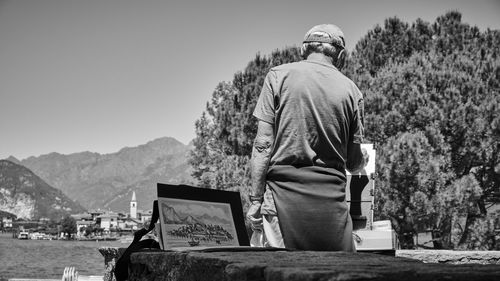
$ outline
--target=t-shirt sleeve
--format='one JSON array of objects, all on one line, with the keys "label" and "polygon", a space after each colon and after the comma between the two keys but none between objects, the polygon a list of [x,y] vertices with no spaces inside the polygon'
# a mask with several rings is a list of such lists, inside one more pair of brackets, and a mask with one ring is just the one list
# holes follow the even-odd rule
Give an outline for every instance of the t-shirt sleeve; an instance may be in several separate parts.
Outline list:
[{"label": "t-shirt sleeve", "polygon": [[275,108],[274,104],[275,90],[274,86],[275,78],[275,73],[271,70],[266,76],[264,83],[253,114],[256,118],[267,123],[274,124],[275,118]]},{"label": "t-shirt sleeve", "polygon": [[355,114],[351,130],[352,130],[352,135],[351,133],[353,143],[362,144],[364,137],[364,101],[363,96],[361,92],[356,85],[353,85],[354,93],[354,108]]}]

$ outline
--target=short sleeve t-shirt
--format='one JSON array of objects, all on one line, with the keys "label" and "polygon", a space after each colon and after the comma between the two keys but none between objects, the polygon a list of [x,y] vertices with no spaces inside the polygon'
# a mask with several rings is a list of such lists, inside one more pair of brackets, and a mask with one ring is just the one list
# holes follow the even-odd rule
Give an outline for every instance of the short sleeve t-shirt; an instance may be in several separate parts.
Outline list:
[{"label": "short sleeve t-shirt", "polygon": [[349,142],[361,143],[363,138],[362,111],[363,96],[355,84],[335,67],[319,58],[311,59],[283,65],[272,68],[267,75],[253,115],[260,120],[274,125],[275,131],[275,141],[271,155],[270,165],[317,166],[329,167],[344,171],[347,158],[347,147]]}]

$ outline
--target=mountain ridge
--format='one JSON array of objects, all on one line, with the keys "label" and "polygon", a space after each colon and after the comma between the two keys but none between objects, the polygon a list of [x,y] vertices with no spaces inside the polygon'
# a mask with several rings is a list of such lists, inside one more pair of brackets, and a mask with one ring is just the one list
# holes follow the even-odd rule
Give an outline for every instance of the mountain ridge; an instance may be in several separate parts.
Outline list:
[{"label": "mountain ridge", "polygon": [[157,182],[176,184],[191,184],[195,182],[191,175],[191,168],[187,162],[187,157],[192,145],[185,145],[170,136],[152,140],[146,143],[133,147],[124,147],[114,153],[102,154],[87,151],[74,153],[66,155],[54,152],[36,157],[32,156],[22,160],[18,160],[20,164],[30,169],[50,185],[61,190],[67,195],[88,209],[110,209],[118,211],[128,211],[132,191],[136,191],[139,209],[151,209],[152,202],[156,197],[156,186]]},{"label": "mountain ridge", "polygon": [[61,191],[49,185],[29,169],[23,166],[7,160],[0,160],[0,210],[16,215],[17,218],[32,219],[49,218],[55,220],[59,220],[63,216],[70,213],[76,213],[84,211],[83,207],[69,198]]},{"label": "mountain ridge", "polygon": [[164,203],[161,203],[161,210],[163,213],[163,223],[166,224],[179,224],[183,223],[183,219],[179,216],[173,207],[171,207]]}]

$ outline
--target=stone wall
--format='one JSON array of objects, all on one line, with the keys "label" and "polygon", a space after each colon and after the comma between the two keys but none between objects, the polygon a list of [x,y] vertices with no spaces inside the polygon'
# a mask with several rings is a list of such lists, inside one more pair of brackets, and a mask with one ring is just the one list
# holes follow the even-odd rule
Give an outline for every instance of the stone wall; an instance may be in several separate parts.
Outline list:
[{"label": "stone wall", "polygon": [[185,281],[202,280],[271,280],[275,281],[314,280],[416,280],[420,281],[431,280],[497,280],[500,275],[500,265],[489,265],[467,264],[458,265],[425,263],[413,259],[365,253],[290,251],[241,251],[233,252],[139,252],[131,255],[130,280],[151,280],[162,281],[181,280]]},{"label": "stone wall", "polygon": [[463,251],[441,250],[396,250],[396,256],[414,259],[422,261],[426,263],[435,263],[458,264],[495,264],[500,265],[500,251]]},{"label": "stone wall", "polygon": [[[453,280],[496,280],[500,273],[500,251],[456,251],[434,250],[398,250],[395,257],[363,253],[350,254],[346,253],[322,252],[289,252],[283,251],[273,252],[261,251],[227,252],[148,252],[133,254],[131,270],[131,280],[274,280],[398,280],[443,280],[449,278]],[[100,248],[99,250],[105,258],[105,266],[104,281],[114,281],[113,271],[117,259],[125,249],[121,248]],[[465,266],[457,266],[451,264],[465,264]]]}]

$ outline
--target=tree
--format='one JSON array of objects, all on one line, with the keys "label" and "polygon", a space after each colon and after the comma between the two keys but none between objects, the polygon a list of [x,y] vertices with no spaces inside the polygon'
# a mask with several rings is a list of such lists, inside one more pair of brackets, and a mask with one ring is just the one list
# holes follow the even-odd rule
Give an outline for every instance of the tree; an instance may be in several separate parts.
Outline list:
[{"label": "tree", "polygon": [[193,142],[194,147],[188,160],[193,168],[193,177],[197,179],[202,187],[226,190],[238,190],[241,194],[245,209],[248,204],[246,200],[250,185],[249,164],[253,141],[255,137],[257,125],[257,120],[252,116],[265,76],[272,66],[299,60],[298,48],[290,47],[283,50],[277,50],[268,57],[257,54],[244,70],[235,74],[232,82],[222,82],[217,85],[205,110],[195,124],[196,137]]},{"label": "tree", "polygon": [[[500,105],[499,85],[500,71],[499,49],[500,33],[496,31],[481,32],[460,22],[460,14],[452,12],[438,18],[430,30],[432,41],[427,41],[429,29],[424,29],[426,48],[412,50],[410,56],[405,57],[406,52],[400,52],[402,57],[382,63],[378,60],[371,61],[365,58],[363,67],[373,70],[375,75],[363,78],[366,82],[361,89],[365,93],[366,125],[367,137],[379,147],[378,170],[382,171],[380,179],[381,193],[376,204],[379,208],[378,215],[390,217],[402,238],[405,233],[418,231],[418,224],[408,217],[408,212],[416,209],[424,201],[428,211],[425,215],[426,226],[434,230],[436,246],[447,248],[477,248],[480,242],[470,242],[478,239],[477,224],[493,226],[487,215],[487,204],[498,197],[500,183],[499,179],[500,147],[499,119]],[[409,142],[410,134],[418,137],[416,143],[421,143],[430,154],[417,161],[411,156],[414,152],[409,148],[402,152],[396,149],[395,145]],[[437,193],[419,193],[424,187],[419,179],[426,178],[431,179],[432,174],[442,179],[434,182]],[[413,173],[400,174],[403,167],[410,167]],[[411,200],[406,196],[419,196],[419,201]],[[407,191],[402,189],[401,185],[411,185]],[[354,61],[361,55],[357,53],[352,56]],[[433,171],[438,162],[439,174]],[[483,240],[491,240],[491,236],[486,235]],[[411,241],[406,241],[409,248],[413,246]],[[390,162],[399,157],[396,165]],[[406,160],[396,155],[407,155]],[[352,73],[364,73],[355,69]]]},{"label": "tree", "polygon": [[86,236],[86,237],[94,233],[95,233],[96,229],[94,225],[89,225],[85,227],[84,232],[84,236]]},{"label": "tree", "polygon": [[70,236],[72,234],[77,232],[77,228],[76,221],[74,218],[69,215],[66,215],[61,221],[60,226],[61,224],[61,231],[67,235]]},{"label": "tree", "polygon": [[413,236],[420,230],[427,229],[432,223],[432,217],[435,213],[436,208],[434,200],[439,192],[444,188],[449,176],[442,168],[445,161],[440,157],[435,155],[432,148],[423,132],[417,131],[412,133],[406,132],[390,138],[386,144],[381,149],[379,166],[380,182],[376,185],[380,186],[375,197],[379,200],[376,206],[377,215],[386,215],[392,220],[395,230],[399,234],[400,242],[403,248],[413,248]]}]

